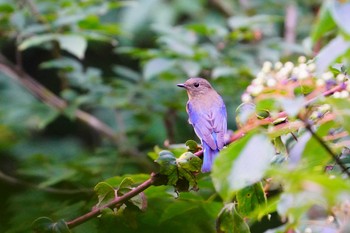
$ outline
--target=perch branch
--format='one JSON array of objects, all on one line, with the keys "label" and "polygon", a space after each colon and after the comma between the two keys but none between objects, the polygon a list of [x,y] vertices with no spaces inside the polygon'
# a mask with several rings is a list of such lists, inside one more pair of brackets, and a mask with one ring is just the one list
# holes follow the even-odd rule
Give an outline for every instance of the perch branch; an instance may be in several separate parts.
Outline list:
[{"label": "perch branch", "polygon": [[122,196],[118,197],[117,197],[112,201],[104,206],[100,207],[101,208],[96,208],[89,212],[77,218],[67,222],[67,226],[70,228],[73,228],[89,220],[90,219],[99,215],[103,209],[108,208],[110,208],[119,204],[125,203],[126,201],[142,192],[146,189],[153,185],[157,185],[157,184],[161,179],[161,178],[158,174],[152,173],[150,178],[138,186]]}]

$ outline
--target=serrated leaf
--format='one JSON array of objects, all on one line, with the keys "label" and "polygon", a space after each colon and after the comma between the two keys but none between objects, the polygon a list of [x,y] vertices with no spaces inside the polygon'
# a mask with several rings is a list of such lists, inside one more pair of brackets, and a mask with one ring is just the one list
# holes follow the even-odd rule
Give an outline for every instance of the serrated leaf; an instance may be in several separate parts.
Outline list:
[{"label": "serrated leaf", "polygon": [[216,228],[218,233],[250,233],[250,230],[248,225],[244,220],[239,214],[236,209],[234,203],[230,203],[225,205],[219,214],[217,220],[217,224]]},{"label": "serrated leaf", "polygon": [[118,188],[117,189],[118,196],[120,196],[124,195],[124,194],[132,189],[132,184],[133,186],[134,182],[130,177],[127,177],[123,179],[120,184]]},{"label": "serrated leaf", "polygon": [[244,217],[249,216],[252,212],[258,208],[262,208],[262,207],[266,206],[266,196],[261,182],[252,185],[244,188],[238,191],[236,197],[238,204],[237,208],[239,213]]},{"label": "serrated leaf", "polygon": [[145,210],[147,207],[147,200],[145,194],[142,192],[137,195],[131,198],[129,201],[130,202],[141,210]]},{"label": "serrated leaf", "polygon": [[[125,177],[121,182],[117,190],[117,195],[120,196],[121,196],[132,190],[133,187],[132,186],[134,183],[133,179],[129,177]],[[147,204],[146,198],[142,192],[128,200],[130,201],[129,202],[136,206],[140,209],[142,210],[146,208]]]},{"label": "serrated leaf", "polygon": [[198,145],[196,141],[192,140],[187,140],[185,144],[188,148],[188,151],[192,152],[193,153],[194,153],[201,149]]},{"label": "serrated leaf", "polygon": [[237,142],[232,144],[226,149],[221,151],[219,155],[214,162],[212,174],[213,181],[215,188],[222,198],[227,201],[231,200],[237,190],[253,184],[262,179],[275,153],[275,151],[270,141],[266,136],[257,134],[250,133],[249,135]]},{"label": "serrated leaf", "polygon": [[169,151],[164,150],[159,153],[159,157],[154,161],[160,165],[160,169],[159,173],[168,177],[168,184],[171,185],[176,185],[177,182],[179,178],[178,175],[177,168],[176,157]]},{"label": "serrated leaf", "polygon": [[177,182],[175,187],[177,191],[188,191],[191,189],[197,190],[197,183],[196,176],[191,172],[187,170],[180,167],[178,169],[178,175],[179,179]]},{"label": "serrated leaf", "polygon": [[57,222],[53,222],[53,220],[49,218],[45,217],[42,217],[35,220],[32,225],[32,228],[35,232],[40,233],[69,233],[71,232],[68,227],[65,221],[64,220],[60,220]]},{"label": "serrated leaf", "polygon": [[115,190],[112,186],[105,182],[100,182],[95,186],[94,190],[96,193],[98,197],[98,202],[96,205],[96,207],[101,207],[112,201],[116,196]]},{"label": "serrated leaf", "polygon": [[121,176],[117,176],[109,178],[103,181],[114,187],[118,187],[125,178],[131,178],[134,182],[135,183],[141,183],[149,178],[149,174],[144,174],[140,173],[142,174],[128,174]]},{"label": "serrated leaf", "polygon": [[178,165],[182,168],[192,172],[199,172],[199,171],[201,168],[202,164],[202,160],[191,152],[185,152],[176,160]]},{"label": "serrated leaf", "polygon": [[160,152],[158,158],[154,161],[160,165],[160,174],[168,175],[172,173],[176,170],[176,157],[169,151],[164,150]]}]

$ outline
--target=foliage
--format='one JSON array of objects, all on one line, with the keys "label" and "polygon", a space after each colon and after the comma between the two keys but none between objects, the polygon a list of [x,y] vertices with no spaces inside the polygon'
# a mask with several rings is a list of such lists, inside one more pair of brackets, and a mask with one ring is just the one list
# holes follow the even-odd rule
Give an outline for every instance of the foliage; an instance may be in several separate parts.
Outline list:
[{"label": "foliage", "polygon": [[[349,90],[348,77],[350,39],[348,1],[227,1],[140,0],[136,1],[111,1],[91,0],[83,1],[1,0],[0,5],[1,47],[0,62],[0,183],[2,204],[0,232],[111,232],[111,228],[123,232],[317,232],[326,228],[330,232],[347,232],[349,228],[349,135]],[[175,86],[190,76],[207,77],[224,99],[228,109],[229,133],[227,137],[228,144],[216,159],[211,174],[200,174],[202,148],[194,140],[195,136],[187,121],[185,109],[186,95]]]}]

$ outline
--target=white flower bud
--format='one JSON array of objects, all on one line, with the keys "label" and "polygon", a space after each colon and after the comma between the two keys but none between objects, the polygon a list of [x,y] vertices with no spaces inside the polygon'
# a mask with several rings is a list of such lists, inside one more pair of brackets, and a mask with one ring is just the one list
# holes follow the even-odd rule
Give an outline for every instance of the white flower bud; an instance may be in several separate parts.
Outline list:
[{"label": "white flower bud", "polygon": [[334,94],[333,92],[333,97],[336,98],[341,98],[341,93],[339,92],[335,92]]},{"label": "white flower bud", "polygon": [[311,63],[307,65],[308,69],[310,72],[314,72],[316,70],[316,66],[315,63]]},{"label": "white flower bud", "polygon": [[274,78],[269,78],[266,83],[268,87],[272,87],[275,86],[277,82],[276,81]]},{"label": "white flower bud", "polygon": [[317,79],[316,84],[317,86],[321,87],[325,85],[325,80],[321,79]]},{"label": "white flower bud", "polygon": [[268,61],[267,61],[265,62],[264,63],[262,68],[262,72],[266,73],[270,72],[272,67],[272,63]]},{"label": "white flower bud", "polygon": [[289,61],[285,63],[284,67],[290,71],[291,70],[294,68],[294,64],[291,62]]},{"label": "white flower bud", "polygon": [[309,77],[309,75],[308,71],[307,71],[304,69],[303,69],[299,72],[298,77],[300,79],[305,79]]},{"label": "white flower bud", "polygon": [[305,63],[306,61],[306,57],[305,56],[301,56],[298,58],[298,62],[301,63]]},{"label": "white flower bud", "polygon": [[344,90],[340,92],[340,98],[348,98],[349,96],[349,92],[345,90]]},{"label": "white flower bud", "polygon": [[343,74],[341,73],[336,76],[337,81],[342,82],[344,82],[346,78],[347,77]]},{"label": "white flower bud", "polygon": [[279,61],[274,64],[274,69],[276,70],[280,70],[283,66],[282,62]]},{"label": "white flower bud", "polygon": [[252,98],[250,94],[246,93],[244,93],[241,97],[242,102],[246,103],[252,101]]},{"label": "white flower bud", "polygon": [[335,77],[334,76],[332,72],[326,72],[324,73],[323,73],[321,77],[323,78],[321,79],[324,79],[326,81],[331,79]]}]

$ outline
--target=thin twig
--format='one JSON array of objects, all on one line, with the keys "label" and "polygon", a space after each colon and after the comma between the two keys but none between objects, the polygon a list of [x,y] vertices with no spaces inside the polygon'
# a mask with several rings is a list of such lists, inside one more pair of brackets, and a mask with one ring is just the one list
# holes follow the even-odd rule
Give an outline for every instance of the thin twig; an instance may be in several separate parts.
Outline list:
[{"label": "thin twig", "polygon": [[312,129],[310,124],[304,121],[305,123],[305,127],[311,134],[319,143],[329,154],[334,160],[339,167],[341,168],[344,173],[346,173],[349,178],[350,178],[350,173],[343,163],[341,161],[339,158],[331,149],[322,139],[322,138],[317,135]]},{"label": "thin twig", "polygon": [[[48,89],[38,82],[28,74],[13,64],[6,58],[0,53],[0,71],[20,84],[28,90],[37,98],[43,102],[47,105],[63,113],[68,106],[68,105],[65,101],[56,95]],[[111,140],[115,144],[122,148],[125,143],[120,137],[119,135],[114,132],[114,130],[94,116],[84,111],[77,109],[74,114],[76,118],[103,135]],[[141,154],[134,148],[121,151],[129,156],[137,157],[137,161],[145,168],[151,170],[150,165],[146,157],[141,156]]]},{"label": "thin twig", "polygon": [[137,195],[142,192],[146,189],[153,185],[154,185],[159,181],[159,177],[158,174],[152,173],[150,178],[129,192],[123,195],[124,196],[117,197],[112,201],[104,206],[94,209],[91,211],[77,218],[67,222],[67,226],[70,228],[73,228],[79,225],[100,214],[103,209],[112,207],[118,205],[127,201],[131,198]]}]

